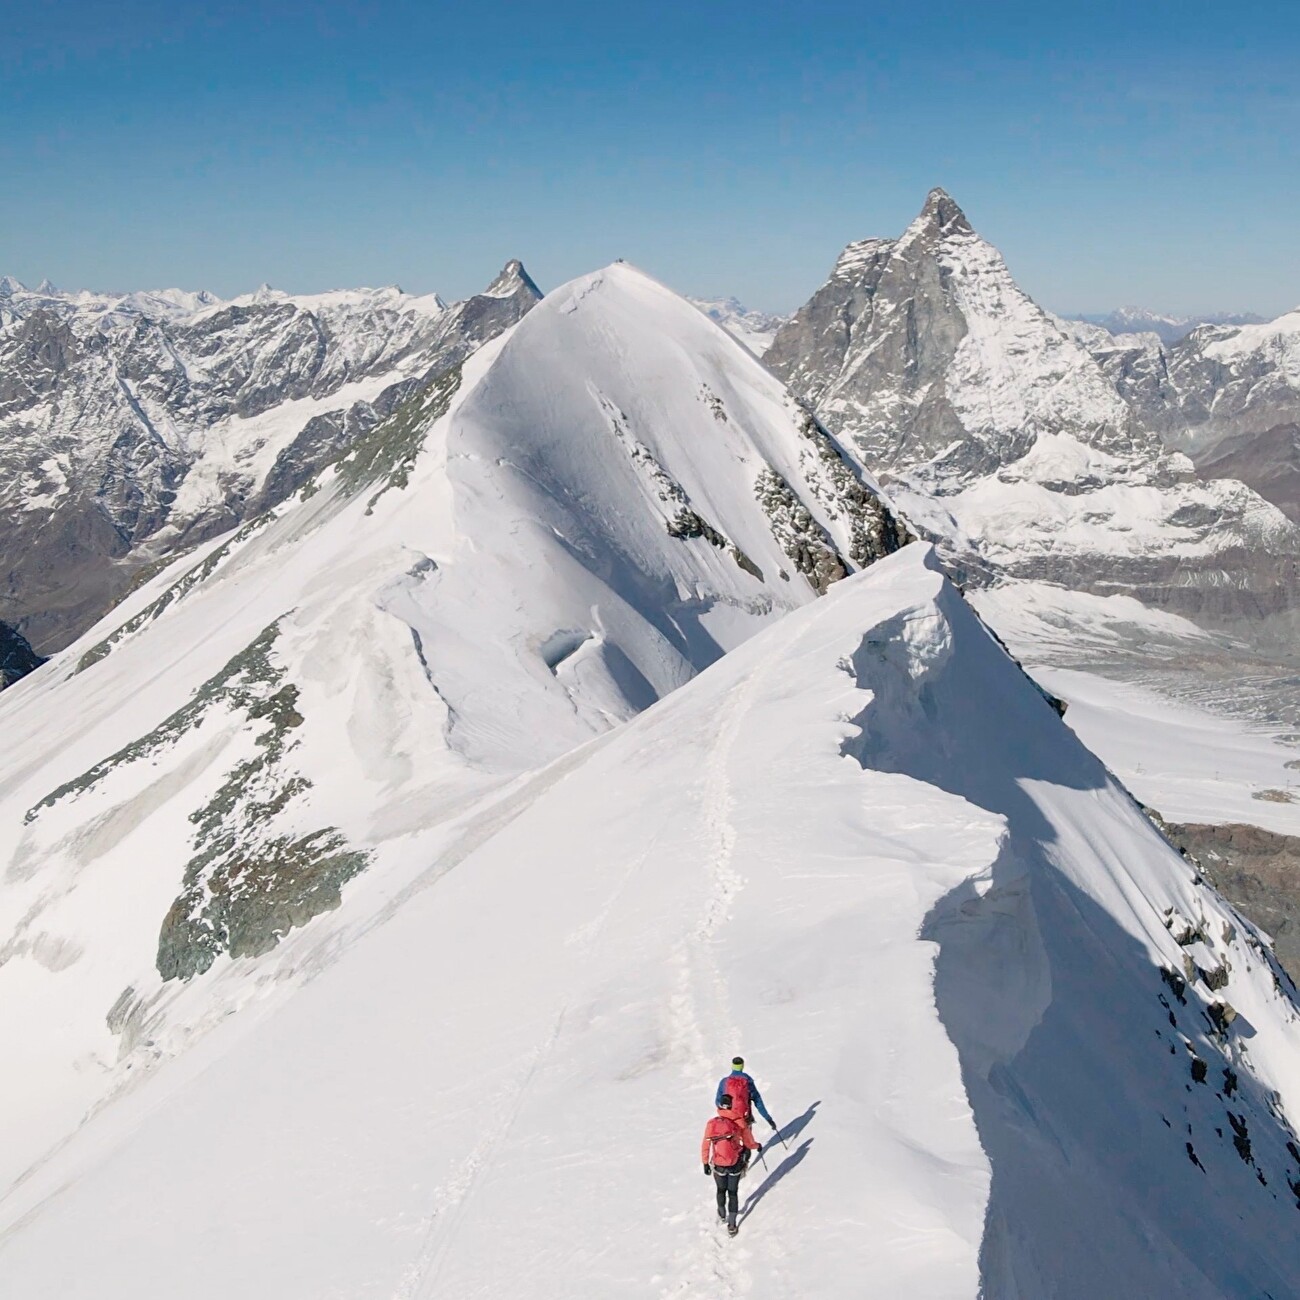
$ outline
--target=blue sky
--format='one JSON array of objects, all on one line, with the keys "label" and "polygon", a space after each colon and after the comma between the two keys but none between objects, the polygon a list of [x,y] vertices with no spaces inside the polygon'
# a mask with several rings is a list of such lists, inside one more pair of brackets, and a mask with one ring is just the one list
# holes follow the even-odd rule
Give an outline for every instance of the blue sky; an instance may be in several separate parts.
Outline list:
[{"label": "blue sky", "polygon": [[1300,13],[1289,3],[1084,3],[712,3],[411,3],[383,0],[338,3],[31,0],[4,6],[0,62],[0,272],[105,290],[174,284],[232,294],[266,281],[295,291],[384,282],[458,298],[483,286],[507,258],[520,255],[544,288],[622,255],[687,293],[735,294],[753,306],[787,310],[808,297],[848,239],[900,232],[935,183],[947,187],[1039,301],[1058,310],[1100,310],[1130,302],[1172,310],[1249,309],[1275,313],[1300,304]]}]

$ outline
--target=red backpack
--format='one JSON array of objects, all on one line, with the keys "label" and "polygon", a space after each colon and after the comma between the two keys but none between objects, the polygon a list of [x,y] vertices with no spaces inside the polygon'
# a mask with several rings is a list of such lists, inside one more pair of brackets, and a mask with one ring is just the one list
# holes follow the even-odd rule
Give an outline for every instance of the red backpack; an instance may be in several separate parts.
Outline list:
[{"label": "red backpack", "polygon": [[741,1120],[748,1121],[752,1115],[752,1109],[750,1095],[750,1087],[748,1079],[742,1075],[732,1074],[725,1079],[723,1086],[725,1092],[732,1097],[732,1110],[734,1115],[738,1116]]},{"label": "red backpack", "polygon": [[743,1145],[740,1139],[741,1130],[734,1120],[719,1115],[709,1122],[707,1136],[710,1143],[710,1163],[720,1168],[731,1168],[740,1162]]}]

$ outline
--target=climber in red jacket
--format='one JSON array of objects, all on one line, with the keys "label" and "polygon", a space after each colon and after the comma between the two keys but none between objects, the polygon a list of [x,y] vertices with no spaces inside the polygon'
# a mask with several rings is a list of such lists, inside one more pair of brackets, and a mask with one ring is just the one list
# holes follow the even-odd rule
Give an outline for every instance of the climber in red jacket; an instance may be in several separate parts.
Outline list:
[{"label": "climber in red jacket", "polygon": [[737,1234],[738,1196],[739,1182],[747,1166],[750,1152],[762,1151],[747,1127],[732,1116],[732,1097],[726,1093],[718,1101],[718,1114],[707,1123],[701,1147],[701,1157],[705,1175],[713,1177],[716,1185],[718,1218],[726,1222],[728,1233],[733,1236]]}]

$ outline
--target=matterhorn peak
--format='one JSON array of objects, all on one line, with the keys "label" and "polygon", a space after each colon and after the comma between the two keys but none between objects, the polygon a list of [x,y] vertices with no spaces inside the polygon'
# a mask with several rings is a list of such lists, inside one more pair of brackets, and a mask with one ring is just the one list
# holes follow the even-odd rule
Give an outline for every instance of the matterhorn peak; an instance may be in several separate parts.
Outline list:
[{"label": "matterhorn peak", "polygon": [[511,259],[484,292],[484,296],[495,297],[509,297],[522,290],[538,299],[542,297],[542,293],[530,276],[519,259]]},{"label": "matterhorn peak", "polygon": [[945,190],[936,186],[928,194],[923,207],[911,229],[941,236],[956,233],[973,233],[973,229],[963,211]]},{"label": "matterhorn peak", "polygon": [[47,278],[42,278],[35,291],[41,294],[53,295],[59,292],[58,288]]}]

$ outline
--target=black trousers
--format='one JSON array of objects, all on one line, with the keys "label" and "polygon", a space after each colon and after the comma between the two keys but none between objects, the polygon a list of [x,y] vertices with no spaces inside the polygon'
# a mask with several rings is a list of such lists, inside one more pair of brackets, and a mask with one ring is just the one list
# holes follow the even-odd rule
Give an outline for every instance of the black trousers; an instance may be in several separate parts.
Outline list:
[{"label": "black trousers", "polygon": [[717,1192],[717,1204],[719,1217],[726,1216],[729,1224],[735,1225],[738,1212],[738,1191],[743,1167],[739,1165],[727,1169],[714,1166],[714,1175]]}]

